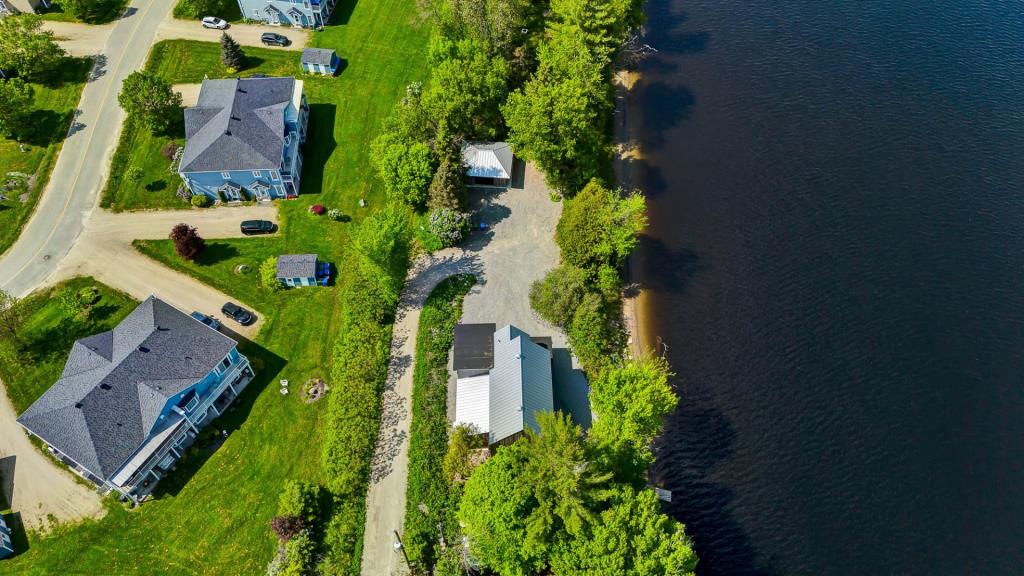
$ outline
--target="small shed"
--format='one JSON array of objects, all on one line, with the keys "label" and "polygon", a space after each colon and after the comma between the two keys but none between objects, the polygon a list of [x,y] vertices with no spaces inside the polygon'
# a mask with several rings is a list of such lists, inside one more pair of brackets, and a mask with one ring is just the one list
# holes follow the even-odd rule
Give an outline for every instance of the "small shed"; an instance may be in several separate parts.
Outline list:
[{"label": "small shed", "polygon": [[341,61],[335,51],[329,49],[313,48],[305,48],[302,53],[301,60],[301,65],[304,72],[326,75],[335,75]]},{"label": "small shed", "polygon": [[0,515],[0,559],[13,555],[14,552],[12,539],[11,535],[11,531],[5,523],[3,515]]},{"label": "small shed", "polygon": [[514,156],[510,145],[505,142],[468,142],[463,147],[462,151],[464,163],[467,169],[467,183],[472,186],[482,186],[506,188],[510,185],[512,176],[514,161]]},{"label": "small shed", "polygon": [[319,262],[317,254],[279,255],[277,265],[277,279],[287,286],[294,287],[303,286],[326,285],[330,274],[330,264]]}]

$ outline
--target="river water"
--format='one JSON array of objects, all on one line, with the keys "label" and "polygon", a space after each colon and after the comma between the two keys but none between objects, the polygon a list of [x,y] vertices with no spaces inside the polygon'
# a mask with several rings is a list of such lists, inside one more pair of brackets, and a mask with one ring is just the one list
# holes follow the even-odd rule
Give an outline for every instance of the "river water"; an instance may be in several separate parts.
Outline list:
[{"label": "river water", "polygon": [[640,252],[639,275],[648,299],[644,329],[649,342],[661,338],[676,371],[681,403],[658,444],[657,478],[675,493],[671,513],[686,524],[701,557],[701,575],[1024,575],[1024,3],[1016,0],[649,0],[649,42],[660,52],[642,65],[643,77],[632,95],[629,114],[647,159],[636,163],[636,182],[649,196],[651,227]]}]

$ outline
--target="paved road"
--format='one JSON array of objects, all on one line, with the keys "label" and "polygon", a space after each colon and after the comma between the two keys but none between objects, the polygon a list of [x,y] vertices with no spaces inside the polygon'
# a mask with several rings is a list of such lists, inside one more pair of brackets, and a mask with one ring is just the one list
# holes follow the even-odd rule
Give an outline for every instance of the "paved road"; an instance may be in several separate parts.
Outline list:
[{"label": "paved road", "polygon": [[59,45],[71,55],[76,57],[91,56],[102,53],[109,37],[116,24],[112,23],[103,25],[93,25],[78,23],[54,21],[43,21],[43,29],[54,32]]},{"label": "paved road", "polygon": [[[306,46],[310,34],[309,30],[278,26],[241,24],[231,24],[229,28],[223,31],[203,28],[199,21],[177,19],[169,15],[160,25],[156,35],[157,40],[170,39],[186,39],[219,42],[222,32],[227,32],[239,45],[264,47],[260,39],[261,35],[266,32],[273,32],[288,37],[291,43],[288,47],[267,47],[272,49],[287,50],[300,50]],[[296,59],[296,71],[299,67],[299,63]]]},{"label": "paved road", "polygon": [[129,10],[130,15],[118,21],[111,30],[104,51],[105,59],[95,71],[93,79],[85,85],[79,107],[80,113],[64,143],[49,183],[35,212],[15,244],[0,261],[0,288],[18,296],[26,295],[45,281],[74,244],[97,201],[121,128],[123,113],[115,100],[122,81],[131,72],[141,68],[160,24],[174,4],[174,0],[132,0]]},{"label": "paved road", "polygon": [[30,530],[44,530],[50,526],[51,517],[59,522],[74,521],[89,517],[100,517],[103,512],[102,501],[96,492],[75,481],[70,471],[58,467],[41,452],[33,446],[24,431],[16,422],[15,410],[7,396],[0,390],[0,473],[5,477],[0,489],[14,511],[21,514],[21,519]]},{"label": "paved road", "polygon": [[418,260],[411,270],[402,293],[394,329],[379,435],[371,468],[361,572],[362,576],[384,576],[405,573],[400,554],[394,550],[393,529],[402,532],[408,474],[408,442],[417,332],[421,309],[431,290],[442,280],[454,274],[473,273],[480,279],[463,303],[463,322],[494,322],[500,326],[512,323],[532,334],[552,336],[554,347],[565,347],[565,335],[541,319],[532,311],[528,298],[529,285],[559,263],[559,252],[554,240],[555,227],[561,213],[561,204],[552,203],[542,176],[528,165],[523,189],[515,189],[479,198],[474,210],[492,225],[487,233],[476,233],[463,248],[444,250]]},{"label": "paved road", "polygon": [[[76,244],[50,278],[51,284],[76,275],[89,275],[140,300],[153,294],[186,312],[197,310],[217,317],[232,331],[251,339],[258,333],[263,324],[263,314],[250,305],[206,285],[189,276],[170,269],[138,252],[131,244],[134,239],[165,239],[173,225],[183,222],[196,226],[201,236],[207,240],[241,236],[239,222],[249,219],[277,220],[277,209],[273,204],[243,207],[222,207],[204,210],[157,211],[114,214],[100,209],[95,210]],[[219,309],[229,299],[257,313],[257,322],[245,328],[224,318]]]}]

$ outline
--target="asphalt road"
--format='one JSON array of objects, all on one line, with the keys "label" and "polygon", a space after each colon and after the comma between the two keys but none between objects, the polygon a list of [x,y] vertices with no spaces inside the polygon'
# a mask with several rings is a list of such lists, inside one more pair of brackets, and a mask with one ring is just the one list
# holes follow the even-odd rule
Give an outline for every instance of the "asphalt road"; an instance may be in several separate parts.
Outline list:
[{"label": "asphalt road", "polygon": [[85,86],[79,106],[79,114],[72,126],[57,161],[47,189],[16,244],[0,259],[0,288],[17,296],[24,296],[46,280],[75,243],[97,201],[109,162],[118,138],[124,114],[116,101],[122,80],[133,71],[141,69],[160,25],[172,8],[174,0],[132,0],[126,15],[113,26],[101,57],[90,80]]}]

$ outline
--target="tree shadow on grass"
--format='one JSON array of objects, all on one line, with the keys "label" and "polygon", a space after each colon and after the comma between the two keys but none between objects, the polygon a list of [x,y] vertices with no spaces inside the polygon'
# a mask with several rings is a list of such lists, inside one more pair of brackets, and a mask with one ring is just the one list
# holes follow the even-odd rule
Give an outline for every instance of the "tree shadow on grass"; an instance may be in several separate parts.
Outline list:
[{"label": "tree shadow on grass", "polygon": [[[274,381],[287,363],[285,359],[226,328],[221,328],[222,332],[239,342],[239,351],[250,359],[255,376],[238,398],[234,400],[224,413],[209,424],[208,429],[228,431],[228,439],[247,419],[257,399],[270,382]],[[221,444],[214,444],[216,449],[196,445],[200,450],[189,449],[186,456],[177,463],[174,471],[161,480],[152,493],[154,499],[177,496],[181,490],[217,451]]]},{"label": "tree shadow on grass", "polygon": [[162,179],[158,179],[146,184],[145,188],[147,191],[154,192],[163,190],[167,189],[168,185],[167,181]]},{"label": "tree shadow on grass", "polygon": [[246,54],[244,58],[244,65],[242,69],[246,71],[251,71],[258,68],[266,62],[266,60],[259,56]]},{"label": "tree shadow on grass", "polygon": [[309,130],[304,148],[304,161],[302,175],[301,194],[321,194],[323,190],[324,173],[327,162],[335,149],[337,144],[334,138],[334,131],[336,112],[336,106],[332,104],[310,104]]},{"label": "tree shadow on grass", "polygon": [[88,79],[94,63],[92,59],[87,57],[65,57],[54,68],[49,70],[33,79],[39,83],[50,88],[58,88],[67,83],[83,83]]},{"label": "tree shadow on grass", "polygon": [[33,146],[46,147],[61,141],[69,134],[68,128],[75,114],[71,109],[60,112],[46,109],[37,109],[30,112],[28,123],[29,127],[26,135],[25,142]]},{"label": "tree shadow on grass", "polygon": [[208,266],[239,256],[240,252],[235,246],[221,242],[211,242],[206,244],[206,249],[202,252],[197,262],[199,265]]}]

